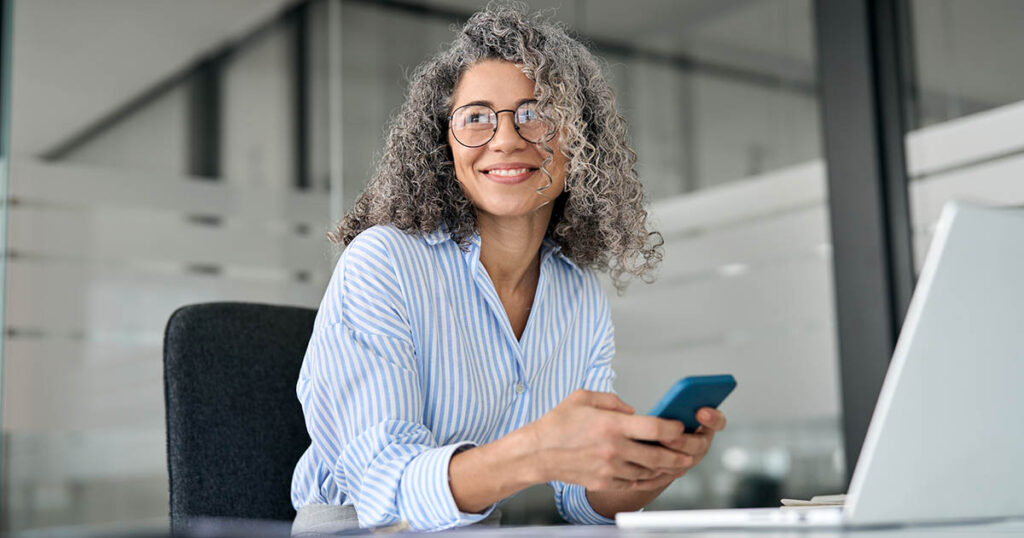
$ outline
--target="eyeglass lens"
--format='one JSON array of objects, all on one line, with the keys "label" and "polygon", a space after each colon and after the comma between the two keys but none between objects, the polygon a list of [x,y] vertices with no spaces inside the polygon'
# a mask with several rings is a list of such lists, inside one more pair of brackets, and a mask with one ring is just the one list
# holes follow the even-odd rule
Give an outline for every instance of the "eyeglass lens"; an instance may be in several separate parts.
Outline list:
[{"label": "eyeglass lens", "polygon": [[[478,147],[487,143],[492,139],[498,128],[498,112],[485,105],[466,105],[459,108],[452,114],[451,127],[454,136],[460,144],[470,147]],[[524,140],[531,143],[539,143],[544,137],[546,130],[546,125],[539,118],[536,102],[527,102],[520,105],[513,113],[513,120],[517,131]]]}]

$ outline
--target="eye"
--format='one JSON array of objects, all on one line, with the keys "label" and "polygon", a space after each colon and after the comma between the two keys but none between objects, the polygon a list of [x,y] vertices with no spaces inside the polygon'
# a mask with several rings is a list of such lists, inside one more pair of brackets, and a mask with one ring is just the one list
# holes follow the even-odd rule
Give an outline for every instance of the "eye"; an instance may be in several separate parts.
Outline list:
[{"label": "eye", "polygon": [[453,124],[458,129],[488,130],[493,128],[496,121],[494,113],[490,108],[482,106],[470,105],[457,110],[453,118]]},{"label": "eye", "polygon": [[536,109],[532,106],[527,107],[522,107],[518,109],[516,114],[517,122],[521,124],[538,120],[539,118]]}]

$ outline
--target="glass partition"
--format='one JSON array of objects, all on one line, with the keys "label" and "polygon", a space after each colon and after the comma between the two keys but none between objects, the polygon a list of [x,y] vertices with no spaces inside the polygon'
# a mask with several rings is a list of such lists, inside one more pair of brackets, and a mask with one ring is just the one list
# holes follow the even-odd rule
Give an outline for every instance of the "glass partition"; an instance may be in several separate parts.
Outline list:
[{"label": "glass partition", "polygon": [[332,267],[331,251],[323,234],[330,222],[326,192],[301,190],[296,175],[295,66],[298,20],[304,6],[283,0],[224,0],[216,2],[15,1],[10,229],[4,265],[8,271],[4,359],[4,515],[0,534],[42,536],[56,532],[167,531],[168,495],[162,352],[164,326],[174,309],[190,303],[231,300],[316,307]]},{"label": "glass partition", "polygon": [[[0,0],[0,305],[3,305],[6,293],[6,267],[8,258],[6,244],[8,212],[9,130],[10,109],[9,104],[10,86],[11,2]],[[1,484],[5,483],[8,467],[6,460],[5,436],[4,380],[4,355],[5,331],[0,330],[0,496],[4,495]],[[7,507],[0,502],[0,519],[6,519]],[[4,309],[0,307],[0,328],[4,327]]]},{"label": "glass partition", "polygon": [[[161,352],[163,326],[173,310],[186,303],[225,300],[317,306],[336,256],[324,234],[363,187],[383,146],[384,127],[403,99],[411,70],[453,37],[453,27],[486,2],[455,0],[379,3],[351,0],[221,0],[217,2],[25,1],[14,2],[13,104],[9,228],[4,263],[7,272],[3,393],[4,532],[42,535],[55,528],[164,530],[168,511]],[[656,284],[635,283],[622,298],[609,289],[616,326],[618,390],[625,400],[644,411],[678,376],[727,372],[737,375],[740,387],[724,406],[731,424],[702,464],[657,500],[655,508],[775,505],[779,497],[835,493],[843,483],[830,250],[810,1],[802,0],[744,2],[645,0],[637,2],[531,2],[562,20],[601,57],[631,131],[656,228],[666,237],[665,261]],[[503,508],[507,524],[558,522],[549,490],[540,486],[518,496]]]},{"label": "glass partition", "polygon": [[909,0],[911,29],[908,37],[912,53],[911,116],[916,118],[912,129],[922,128],[1019,102],[1024,100],[1024,69],[1017,68],[1024,45],[1019,38],[1024,18],[1024,5],[1014,0],[983,0],[975,2],[964,2],[953,0]]},{"label": "glass partition", "polygon": [[1024,205],[1024,131],[1020,127],[1024,122],[1024,71],[1020,59],[1024,53],[1024,4],[1010,0],[989,0],[968,3],[949,0],[912,0],[911,7],[913,62],[912,94],[908,105],[917,121],[906,137],[907,166],[911,180],[909,197],[910,201],[916,266],[921,266],[943,204],[948,200],[957,199],[1000,205]]}]

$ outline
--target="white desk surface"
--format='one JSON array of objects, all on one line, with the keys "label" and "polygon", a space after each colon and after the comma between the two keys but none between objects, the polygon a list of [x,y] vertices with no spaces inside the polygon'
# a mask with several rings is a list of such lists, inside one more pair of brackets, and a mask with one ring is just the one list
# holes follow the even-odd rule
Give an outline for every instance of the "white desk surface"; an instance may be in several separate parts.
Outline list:
[{"label": "white desk surface", "polygon": [[[1024,537],[1024,517],[1016,519],[975,525],[959,524],[863,530],[847,529],[726,529],[710,531],[685,530],[626,530],[611,526],[597,526],[581,525],[513,527],[468,526],[435,533],[377,533],[363,529],[332,535],[317,535],[323,538],[334,536],[415,536],[453,538],[526,538],[530,537],[573,538],[667,538],[674,537],[703,538],[743,537],[794,538],[833,538],[838,537],[869,538],[1006,538],[1012,536]],[[182,538],[289,538],[290,523],[252,520],[224,520],[213,518],[202,521]],[[90,533],[79,535],[63,533],[64,538],[109,538],[110,534]],[[168,538],[167,534],[142,534],[138,538]],[[118,533],[117,538],[132,538],[131,533]]]},{"label": "white desk surface", "polygon": [[863,530],[845,529],[823,530],[791,530],[741,529],[706,531],[626,530],[611,526],[506,527],[498,528],[469,527],[429,534],[440,537],[457,536],[461,538],[514,538],[537,537],[568,538],[614,538],[657,537],[720,538],[728,536],[760,536],[772,538],[831,538],[835,537],[878,538],[892,538],[969,537],[974,538],[1024,536],[1024,518],[978,525],[959,525],[925,526]]}]

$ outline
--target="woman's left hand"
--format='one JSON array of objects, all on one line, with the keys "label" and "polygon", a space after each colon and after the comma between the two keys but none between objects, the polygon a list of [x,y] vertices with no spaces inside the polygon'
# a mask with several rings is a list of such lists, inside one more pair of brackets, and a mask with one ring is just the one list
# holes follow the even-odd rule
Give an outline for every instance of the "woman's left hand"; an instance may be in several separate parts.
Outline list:
[{"label": "woman's left hand", "polygon": [[714,408],[700,408],[696,417],[701,426],[692,434],[682,433],[677,437],[668,441],[662,440],[661,444],[669,449],[691,456],[691,460],[684,470],[662,471],[662,474],[647,481],[649,485],[657,486],[649,491],[595,491],[587,490],[587,497],[593,509],[606,517],[612,518],[619,511],[633,511],[645,506],[671,483],[699,463],[709,450],[715,434],[726,427],[726,416]]},{"label": "woman's left hand", "polygon": [[662,441],[663,445],[673,450],[689,455],[693,457],[693,463],[690,467],[696,466],[708,452],[716,432],[723,430],[727,421],[725,416],[721,411],[708,407],[699,409],[696,416],[701,425],[696,432],[690,434],[684,433],[672,441]]}]

